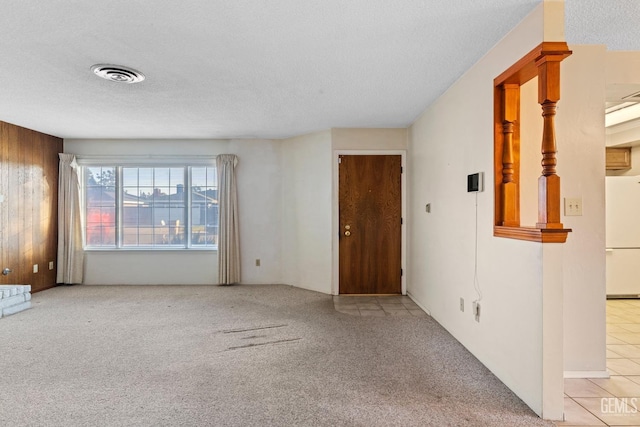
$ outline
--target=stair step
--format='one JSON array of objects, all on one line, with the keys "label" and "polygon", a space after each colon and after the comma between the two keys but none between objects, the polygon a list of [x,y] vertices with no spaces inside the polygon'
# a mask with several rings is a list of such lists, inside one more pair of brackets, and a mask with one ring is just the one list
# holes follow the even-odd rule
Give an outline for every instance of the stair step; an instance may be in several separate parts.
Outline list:
[{"label": "stair step", "polygon": [[25,310],[31,307],[31,285],[12,285],[0,285],[0,318]]}]

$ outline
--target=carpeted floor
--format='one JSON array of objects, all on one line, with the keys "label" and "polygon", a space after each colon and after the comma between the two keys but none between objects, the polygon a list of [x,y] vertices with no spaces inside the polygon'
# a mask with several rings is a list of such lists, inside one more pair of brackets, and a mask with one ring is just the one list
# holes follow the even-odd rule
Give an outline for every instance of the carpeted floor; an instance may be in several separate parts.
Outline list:
[{"label": "carpeted floor", "polygon": [[7,426],[551,426],[535,414],[430,317],[362,317],[336,312],[331,296],[285,286],[194,287],[190,286],[76,286],[55,288],[33,295],[33,309],[0,320],[0,425]]}]

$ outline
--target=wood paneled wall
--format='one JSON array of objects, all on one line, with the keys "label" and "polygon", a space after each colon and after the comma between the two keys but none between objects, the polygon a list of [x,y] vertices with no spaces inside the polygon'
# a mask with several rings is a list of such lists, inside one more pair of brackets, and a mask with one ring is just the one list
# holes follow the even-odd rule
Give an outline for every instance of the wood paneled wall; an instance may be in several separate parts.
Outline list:
[{"label": "wood paneled wall", "polygon": [[[56,285],[57,230],[58,153],[62,152],[63,146],[61,139],[0,121],[0,195],[4,195],[4,201],[0,203],[0,271],[7,267],[13,271],[8,275],[0,275],[0,284],[31,284],[33,293]],[[38,264],[38,273],[33,273],[35,264]],[[53,269],[49,269],[49,262],[53,262]]]}]

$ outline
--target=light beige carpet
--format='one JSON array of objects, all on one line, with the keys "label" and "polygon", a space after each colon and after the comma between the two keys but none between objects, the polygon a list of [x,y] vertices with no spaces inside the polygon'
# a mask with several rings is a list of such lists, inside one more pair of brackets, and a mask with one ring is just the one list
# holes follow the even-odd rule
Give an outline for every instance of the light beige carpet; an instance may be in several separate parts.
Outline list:
[{"label": "light beige carpet", "polygon": [[335,311],[331,296],[284,286],[181,287],[135,286],[76,286],[55,288],[33,295],[33,309],[0,320],[2,371],[0,375],[0,426],[477,426],[540,426],[552,424],[540,420],[507,388],[430,317],[357,317]]}]

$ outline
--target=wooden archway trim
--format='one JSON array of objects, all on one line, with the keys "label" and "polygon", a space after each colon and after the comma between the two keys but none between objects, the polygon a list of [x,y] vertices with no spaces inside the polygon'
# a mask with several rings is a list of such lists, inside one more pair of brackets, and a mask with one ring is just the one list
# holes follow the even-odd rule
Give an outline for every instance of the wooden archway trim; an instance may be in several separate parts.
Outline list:
[{"label": "wooden archway trim", "polygon": [[[556,155],[557,149],[555,133],[556,105],[560,98],[560,62],[572,53],[565,42],[543,42],[500,75],[494,79],[494,164],[495,210],[494,236],[549,243],[564,243],[571,229],[565,229],[560,220],[560,178],[556,172],[557,160]],[[520,86],[538,76],[538,103],[542,106],[543,128],[541,149],[542,159],[542,171],[538,181],[538,220],[535,227],[522,227],[520,220]]]}]

